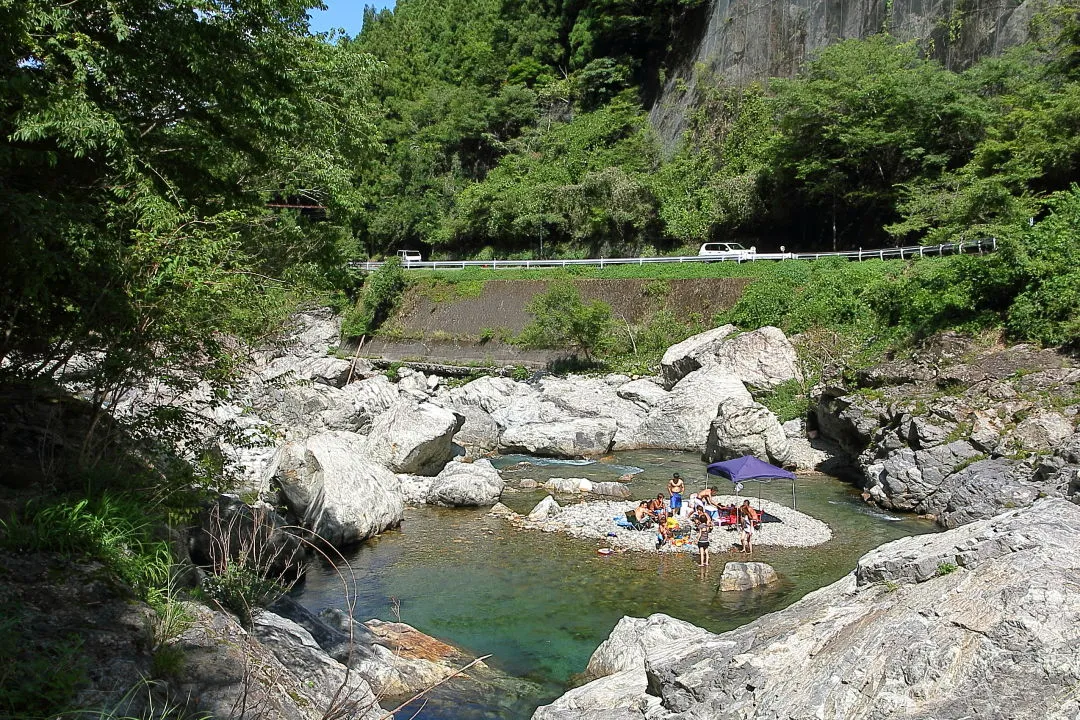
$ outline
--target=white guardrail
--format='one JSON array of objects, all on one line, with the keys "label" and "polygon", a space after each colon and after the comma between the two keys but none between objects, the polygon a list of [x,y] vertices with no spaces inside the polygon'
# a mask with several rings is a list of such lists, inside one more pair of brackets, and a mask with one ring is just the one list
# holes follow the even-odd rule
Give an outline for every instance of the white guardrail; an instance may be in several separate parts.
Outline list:
[{"label": "white guardrail", "polygon": [[[503,260],[499,259],[466,261],[452,260],[403,262],[403,268],[411,269],[451,270],[478,267],[489,269],[505,269],[514,268],[537,269],[576,266],[594,266],[602,268],[606,266],[636,264],[731,261],[736,262],[798,260],[813,260],[831,257],[838,257],[860,261],[864,260],[909,259],[971,253],[982,253],[996,251],[996,237],[962,242],[925,246],[912,246],[867,250],[803,253],[763,253],[749,252],[739,257],[693,256],[583,259],[559,260]],[[383,262],[359,261],[350,261],[349,266],[357,269],[374,270],[382,266]]]}]

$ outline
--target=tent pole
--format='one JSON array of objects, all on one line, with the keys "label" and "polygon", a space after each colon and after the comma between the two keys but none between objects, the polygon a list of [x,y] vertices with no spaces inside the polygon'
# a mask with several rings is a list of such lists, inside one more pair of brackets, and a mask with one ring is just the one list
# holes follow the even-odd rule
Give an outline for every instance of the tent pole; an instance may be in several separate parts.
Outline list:
[{"label": "tent pole", "polygon": [[796,497],[796,482],[794,479],[792,483],[793,509],[797,509],[796,504],[797,506]]}]

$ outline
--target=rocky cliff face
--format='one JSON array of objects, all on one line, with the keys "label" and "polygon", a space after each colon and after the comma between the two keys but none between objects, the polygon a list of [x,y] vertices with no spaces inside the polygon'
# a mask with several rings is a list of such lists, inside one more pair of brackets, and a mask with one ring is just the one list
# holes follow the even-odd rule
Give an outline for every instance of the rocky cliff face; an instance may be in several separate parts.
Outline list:
[{"label": "rocky cliff face", "polygon": [[892,360],[859,372],[847,384],[824,387],[812,419],[818,433],[841,447],[848,458],[848,475],[865,489],[868,498],[888,508],[935,515],[943,526],[953,527],[1049,496],[1068,497],[1080,492],[1080,433],[1076,432],[1080,408],[1080,370],[1071,359],[1055,352],[1023,346],[984,349],[957,335],[946,334],[933,339],[910,358]]},{"label": "rocky cliff face", "polygon": [[649,116],[667,148],[673,149],[685,127],[688,111],[698,103],[697,85],[720,82],[739,85],[771,77],[792,77],[801,64],[825,46],[847,39],[864,38],[885,30],[901,40],[917,40],[932,55],[952,69],[964,69],[982,56],[995,54],[1026,39],[1028,22],[1044,0],[819,0],[805,0],[752,2],[748,0],[712,0],[707,24],[695,50],[668,79]]},{"label": "rocky cliff face", "polygon": [[[538,710],[534,718],[550,720],[573,718],[710,718],[721,720],[760,718],[926,718],[1075,720],[1080,714],[1080,588],[1075,581],[1080,565],[1080,508],[1061,500],[1044,500],[1033,506],[941,534],[912,537],[889,543],[863,557],[852,575],[811,594],[790,607],[720,636],[686,628],[685,623],[657,614],[645,621],[622,620],[589,667],[603,677]],[[611,658],[612,650],[621,648],[621,658]]]}]

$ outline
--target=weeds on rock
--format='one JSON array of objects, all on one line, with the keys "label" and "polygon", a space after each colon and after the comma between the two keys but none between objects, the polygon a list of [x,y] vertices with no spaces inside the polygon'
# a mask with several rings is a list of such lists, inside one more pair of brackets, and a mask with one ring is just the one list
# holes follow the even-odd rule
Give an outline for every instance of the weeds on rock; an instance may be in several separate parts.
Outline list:
[{"label": "weeds on rock", "polygon": [[958,569],[958,565],[950,562],[943,562],[938,565],[936,573],[938,577],[944,576],[952,573]]}]

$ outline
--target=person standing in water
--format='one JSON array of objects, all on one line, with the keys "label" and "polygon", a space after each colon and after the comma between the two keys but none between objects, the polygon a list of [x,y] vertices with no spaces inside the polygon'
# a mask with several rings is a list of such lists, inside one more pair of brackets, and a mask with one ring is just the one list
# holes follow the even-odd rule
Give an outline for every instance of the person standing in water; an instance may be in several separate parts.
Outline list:
[{"label": "person standing in water", "polygon": [[710,535],[712,527],[711,520],[702,514],[699,515],[697,528],[698,532],[697,544],[699,553],[699,564],[702,566],[709,566],[709,560],[708,549],[710,545]]},{"label": "person standing in water", "polygon": [[681,510],[682,504],[682,494],[684,491],[684,483],[679,473],[675,472],[668,484],[668,489],[670,496],[670,507],[673,514],[677,513]]}]

